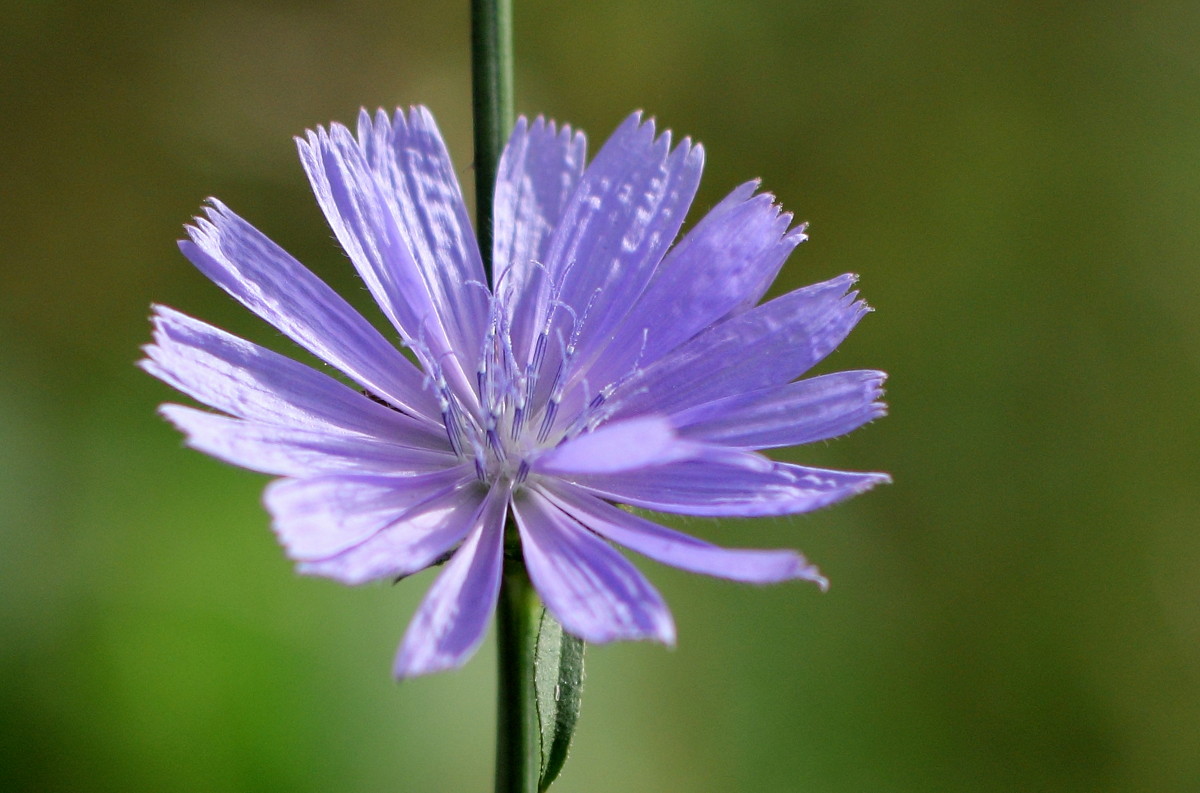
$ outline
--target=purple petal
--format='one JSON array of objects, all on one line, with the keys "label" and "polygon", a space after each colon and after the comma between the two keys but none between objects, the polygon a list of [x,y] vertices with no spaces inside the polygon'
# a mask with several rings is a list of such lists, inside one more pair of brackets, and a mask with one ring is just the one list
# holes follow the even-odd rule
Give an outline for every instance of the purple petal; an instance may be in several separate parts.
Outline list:
[{"label": "purple petal", "polygon": [[831,352],[869,309],[848,290],[855,276],[847,275],[794,291],[712,327],[668,355],[644,369],[620,387],[610,402],[609,415],[625,417],[640,413],[671,413],[702,403],[794,380]]},{"label": "purple petal", "polygon": [[187,228],[191,239],[179,242],[180,248],[194,265],[229,294],[306,349],[398,407],[433,418],[440,416],[435,399],[423,385],[423,374],[339,295],[254,227],[215,200],[205,219],[197,218],[195,226]]},{"label": "purple petal", "polygon": [[[337,564],[310,568],[300,570],[354,582],[387,575],[397,575],[418,569],[406,554],[396,552],[424,542],[442,542],[436,537],[423,541],[426,534],[435,533],[440,520],[456,511],[460,504],[471,501],[473,474],[467,466],[416,476],[327,475],[302,479],[282,479],[268,485],[263,500],[273,519],[273,528],[291,558],[311,563],[351,552]],[[394,542],[384,544],[390,553],[353,554],[357,547],[390,527]],[[433,551],[430,561],[464,535],[466,528]]]},{"label": "purple petal", "polygon": [[359,544],[328,558],[316,560],[301,560],[296,569],[302,574],[322,576],[352,585],[383,578],[395,578],[410,575],[428,567],[447,555],[461,542],[471,526],[471,517],[484,496],[471,483],[453,493],[449,493],[412,510]]},{"label": "purple petal", "polygon": [[457,456],[447,450],[416,448],[357,435],[284,427],[222,416],[178,405],[167,404],[160,407],[160,413],[187,435],[188,445],[230,463],[261,472],[281,476],[311,476],[327,473],[362,473],[404,475],[430,473],[452,467],[459,463]]},{"label": "purple petal", "polygon": [[741,185],[709,212],[686,236],[668,252],[647,288],[624,319],[598,360],[586,371],[593,387],[602,387],[627,374],[637,364],[647,366],[706,328],[762,294],[795,246],[806,239],[801,228],[788,232],[791,214],[781,213],[770,194],[754,194],[757,181]]},{"label": "purple petal", "polygon": [[745,517],[801,513],[815,510],[857,494],[891,480],[886,474],[836,471],[773,462],[746,452],[740,464],[734,463],[732,453],[719,461],[689,461],[628,473],[561,477],[594,494],[612,500],[659,511],[692,515]]},{"label": "purple petal", "polygon": [[[562,359],[558,339],[577,349],[576,366],[589,360],[638,297],[677,234],[698,185],[703,164],[703,149],[686,139],[671,152],[669,132],[656,138],[653,122],[641,123],[640,114],[631,115],[609,139],[588,167],[550,241],[546,262],[552,283],[557,287],[557,300],[570,309],[553,312],[545,370],[553,373]],[[542,405],[550,392],[551,378],[544,378],[533,405]],[[547,310],[551,306],[547,295],[540,300]]]},{"label": "purple petal", "polygon": [[586,527],[609,540],[664,564],[692,572],[746,582],[763,584],[795,579],[811,581],[826,589],[829,582],[802,555],[790,550],[765,550],[729,549],[718,547],[644,519],[564,484],[546,484],[542,492],[554,503]]},{"label": "purple petal", "polygon": [[545,272],[540,265],[545,262],[549,240],[583,172],[586,156],[586,138],[566,125],[559,129],[539,116],[531,125],[522,117],[518,121],[501,158],[497,175],[494,211],[494,292],[502,298],[516,349],[528,350],[538,329],[535,324],[537,312],[532,304],[538,297]]},{"label": "purple petal", "polygon": [[659,416],[647,416],[604,424],[595,430],[576,436],[541,456],[533,466],[536,472],[589,474],[627,471],[696,457],[704,449],[700,444],[680,440],[670,420]]},{"label": "purple petal", "polygon": [[396,677],[404,678],[461,666],[474,652],[482,640],[496,604],[502,567],[505,512],[508,494],[499,488],[493,488],[479,507],[471,522],[474,527],[430,589],[409,626],[394,663],[393,671]]},{"label": "purple petal", "polygon": [[561,510],[533,491],[525,490],[513,497],[513,507],[521,537],[523,555],[532,581],[544,603],[568,632],[590,642],[597,643],[626,639],[654,639],[669,645],[674,643],[675,631],[672,619],[659,594],[627,560]]},{"label": "purple petal", "polygon": [[671,417],[681,436],[695,440],[754,449],[798,445],[832,438],[848,433],[886,413],[886,406],[880,401],[885,373],[876,371],[845,371],[733,396],[695,406]]},{"label": "purple petal", "polygon": [[308,139],[297,141],[301,160],[318,201],[331,227],[376,301],[404,339],[424,361],[428,370],[443,368],[449,381],[463,398],[474,399],[474,390],[465,372],[473,371],[479,343],[470,348],[472,361],[461,360],[462,351],[454,347],[429,286],[409,247],[383,191],[356,140],[344,126],[332,124],[328,132],[323,129],[308,133]]},{"label": "purple petal", "polygon": [[381,109],[373,120],[364,110],[359,116],[358,139],[365,158],[382,188],[380,192],[397,221],[397,226],[432,297],[432,302],[447,328],[452,348],[473,353],[479,349],[488,315],[488,299],[481,258],[463,197],[446,146],[431,114],[425,107],[412,107],[407,118],[399,109],[391,121]]},{"label": "purple petal", "polygon": [[437,449],[448,449],[442,428],[429,421],[420,421],[381,405],[326,375],[289,358],[256,345],[166,307],[155,306],[154,343],[144,348],[147,358],[139,363],[142,368],[180,391],[216,409],[242,418],[277,425],[318,430],[341,430],[395,439],[404,444]]}]

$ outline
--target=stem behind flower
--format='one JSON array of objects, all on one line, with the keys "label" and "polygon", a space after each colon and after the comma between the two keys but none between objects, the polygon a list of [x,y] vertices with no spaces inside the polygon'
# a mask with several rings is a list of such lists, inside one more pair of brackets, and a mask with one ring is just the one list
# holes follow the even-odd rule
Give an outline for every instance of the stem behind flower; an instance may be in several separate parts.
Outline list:
[{"label": "stem behind flower", "polygon": [[471,0],[473,102],[474,122],[476,216],[477,233],[485,271],[490,280],[492,269],[493,209],[494,189],[500,156],[507,137],[513,128],[513,64],[511,0]]},{"label": "stem behind flower", "polygon": [[497,612],[497,653],[498,659],[496,793],[536,793],[541,769],[541,735],[536,707],[535,674],[535,650],[542,614],[542,607],[520,559],[506,558]]}]

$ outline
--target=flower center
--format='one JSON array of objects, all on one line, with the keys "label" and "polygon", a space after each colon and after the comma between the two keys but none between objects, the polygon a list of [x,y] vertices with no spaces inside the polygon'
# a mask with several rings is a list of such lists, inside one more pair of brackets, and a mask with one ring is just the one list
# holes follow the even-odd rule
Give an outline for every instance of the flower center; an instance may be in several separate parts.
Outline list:
[{"label": "flower center", "polygon": [[[492,295],[488,329],[482,343],[475,373],[474,393],[463,398],[450,387],[438,364],[426,358],[428,374],[437,394],[447,435],[455,452],[464,460],[473,459],[478,478],[487,485],[504,480],[520,487],[540,454],[602,423],[608,409],[604,402],[619,383],[612,383],[594,393],[576,370],[576,342],[587,313],[577,319],[571,311],[571,321],[566,328],[554,326],[552,309],[527,354],[517,356],[500,298]],[[556,348],[558,355],[546,354]]]}]

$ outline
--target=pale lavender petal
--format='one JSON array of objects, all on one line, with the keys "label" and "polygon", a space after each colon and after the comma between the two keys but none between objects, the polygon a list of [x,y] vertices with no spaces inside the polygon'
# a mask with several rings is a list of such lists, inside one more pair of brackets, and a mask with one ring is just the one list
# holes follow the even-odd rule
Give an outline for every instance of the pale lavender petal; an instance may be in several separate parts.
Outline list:
[{"label": "pale lavender petal", "polygon": [[639,372],[620,387],[609,403],[610,416],[624,417],[640,413],[674,412],[705,402],[794,380],[830,353],[840,343],[869,308],[848,290],[855,280],[853,275],[844,275],[829,281],[795,290],[706,330],[673,352]]},{"label": "pale lavender petal", "polygon": [[473,481],[453,492],[448,492],[414,508],[361,543],[326,559],[301,561],[296,567],[300,573],[325,577],[352,585],[383,578],[397,578],[407,576],[426,568],[444,558],[461,542],[471,527],[471,518],[484,498],[484,492]]},{"label": "pale lavender petal", "polygon": [[665,564],[692,572],[745,582],[764,584],[796,579],[812,581],[825,589],[829,582],[802,555],[790,550],[729,549],[718,547],[644,519],[562,483],[549,483],[541,489],[547,498],[589,529],[611,541]]},{"label": "pale lavender petal", "polygon": [[539,116],[532,124],[520,117],[502,155],[497,175],[494,208],[493,289],[501,299],[516,349],[528,350],[538,329],[535,325],[537,312],[531,302],[539,296],[549,240],[583,172],[586,158],[586,138],[565,124],[561,129]]},{"label": "pale lavender petal", "polygon": [[373,119],[363,110],[358,122],[358,141],[368,164],[382,188],[381,193],[397,221],[397,226],[432,296],[433,305],[446,326],[453,348],[467,354],[478,350],[489,314],[484,272],[475,235],[450,157],[433,117],[425,107],[413,107],[407,117],[398,109],[391,120],[381,109]]},{"label": "pale lavender petal", "polygon": [[670,417],[680,436],[701,441],[754,449],[798,445],[832,438],[848,433],[885,414],[886,406],[880,401],[885,373],[877,371],[844,371],[737,395],[695,406]]},{"label": "pale lavender petal", "polygon": [[671,645],[675,638],[674,624],[661,596],[627,560],[565,513],[535,492],[526,490],[514,495],[513,507],[521,537],[523,555],[533,584],[545,604],[568,632],[587,641],[597,643],[626,639],[653,639]]},{"label": "pale lavender petal", "polygon": [[693,458],[702,453],[705,448],[700,444],[681,440],[669,419],[661,416],[644,416],[623,421],[609,422],[592,431],[576,436],[541,456],[532,467],[535,472],[570,474],[612,473],[642,468]]},{"label": "pale lavender petal", "polygon": [[886,474],[837,471],[773,462],[749,453],[744,453],[745,464],[735,464],[730,457],[720,461],[689,461],[628,473],[562,477],[591,493],[616,501],[658,511],[705,516],[738,516],[745,517],[801,513],[821,508],[891,480]]},{"label": "pale lavender petal", "polygon": [[331,473],[357,473],[409,475],[435,472],[458,465],[459,459],[451,452],[406,446],[390,441],[348,434],[280,426],[236,419],[178,405],[167,404],[160,407],[160,413],[187,435],[188,445],[230,463],[272,475],[300,477]]},{"label": "pale lavender petal", "polygon": [[306,140],[296,140],[302,163],[325,217],[377,303],[428,368],[441,368],[462,399],[474,400],[473,386],[465,372],[473,371],[478,345],[465,352],[454,347],[425,278],[414,258],[382,189],[356,140],[344,126],[334,123],[329,130],[310,131]]},{"label": "pale lavender petal", "polygon": [[378,403],[322,373],[289,358],[239,338],[166,307],[155,306],[154,343],[143,348],[148,357],[139,363],[145,370],[184,393],[212,407],[238,417],[277,425],[320,430],[339,430],[391,438],[407,444],[445,450],[449,448],[443,429],[430,421],[417,420]]},{"label": "pale lavender petal", "polygon": [[507,491],[495,486],[480,506],[470,524],[473,529],[440,574],[427,594],[409,626],[394,663],[393,671],[396,677],[404,678],[461,666],[474,653],[484,636],[497,601],[502,567],[504,530]]},{"label": "pale lavender petal", "polygon": [[[402,521],[408,529],[407,513],[422,505],[434,505],[416,511],[425,516],[424,526],[468,499],[474,474],[467,465],[432,473],[413,476],[383,476],[352,474],[327,475],[302,479],[282,479],[269,484],[264,495],[264,503],[274,519],[273,528],[291,558],[303,561],[324,560],[344,552]],[[352,578],[359,580],[394,574],[391,566],[367,576],[364,570],[370,566],[352,559],[360,563],[338,565],[318,570],[301,568],[301,572],[313,572],[345,580]],[[410,543],[418,533],[401,531]],[[408,559],[393,560],[407,569]]]},{"label": "pale lavender petal", "polygon": [[[669,132],[656,138],[653,122],[642,123],[640,114],[634,114],[613,134],[587,168],[548,246],[547,266],[556,291],[555,298],[570,309],[553,312],[545,371],[554,372],[561,358],[559,339],[576,350],[576,362],[566,361],[567,368],[588,362],[644,289],[679,229],[699,183],[703,162],[703,149],[686,139],[671,152]],[[541,405],[550,393],[552,378],[544,378],[533,405]],[[542,300],[544,310],[550,309],[550,301]]]},{"label": "pale lavender petal", "polygon": [[793,249],[806,238],[802,229],[788,230],[792,215],[781,212],[770,194],[755,194],[758,182],[742,184],[707,214],[667,254],[644,293],[617,328],[613,338],[585,373],[593,389],[601,388],[628,374],[635,365],[644,366],[657,360],[705,328],[733,312],[752,296],[757,300],[759,285],[770,282]]},{"label": "pale lavender petal", "polygon": [[196,218],[196,225],[187,229],[191,239],[180,241],[180,249],[194,265],[229,294],[306,349],[398,407],[430,417],[438,417],[437,402],[424,386],[424,375],[341,297],[271,240],[219,202],[213,201],[206,218]]}]

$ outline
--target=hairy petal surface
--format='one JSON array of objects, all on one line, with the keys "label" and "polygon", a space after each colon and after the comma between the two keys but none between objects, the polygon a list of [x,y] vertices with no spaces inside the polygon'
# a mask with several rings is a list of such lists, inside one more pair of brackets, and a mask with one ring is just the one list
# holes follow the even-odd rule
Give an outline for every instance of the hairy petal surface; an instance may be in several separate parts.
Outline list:
[{"label": "hairy petal surface", "polygon": [[602,500],[564,484],[547,484],[541,491],[548,499],[581,524],[605,538],[661,563],[692,572],[744,582],[764,584],[796,579],[812,581],[825,589],[829,582],[802,555],[790,550],[759,550],[722,548],[660,525],[618,508]]},{"label": "hairy petal surface", "polygon": [[481,258],[463,197],[446,146],[431,114],[424,107],[413,107],[407,117],[398,109],[391,120],[381,109],[373,118],[363,110],[358,121],[358,141],[370,169],[382,188],[380,192],[389,209],[430,294],[435,310],[445,323],[452,348],[467,353],[480,344],[488,316],[488,298]]},{"label": "hairy petal surface", "polygon": [[[703,150],[686,139],[672,152],[669,132],[656,138],[653,122],[642,123],[639,113],[633,115],[613,134],[587,168],[550,241],[546,261],[554,292],[539,299],[543,312],[551,312],[546,369],[553,373],[565,354],[569,358],[578,354],[578,362],[563,361],[568,368],[591,359],[646,285],[679,230],[699,182],[703,164]],[[552,382],[547,377],[533,403],[540,406],[550,394]],[[553,307],[559,303],[566,307],[558,311]]]},{"label": "hairy petal surface", "polygon": [[443,372],[460,397],[472,401],[475,397],[463,352],[454,347],[437,305],[384,193],[356,140],[345,127],[334,123],[329,130],[310,131],[306,140],[297,140],[301,159],[316,196],[331,227],[376,301],[404,339],[422,359],[427,370]]},{"label": "hairy petal surface", "polygon": [[513,496],[513,509],[521,535],[522,549],[529,574],[542,600],[567,631],[587,641],[598,643],[623,639],[654,639],[669,645],[674,644],[675,632],[673,621],[660,595],[627,560],[540,494],[527,489]]},{"label": "hairy petal surface", "polygon": [[139,363],[142,368],[187,395],[218,410],[242,418],[276,425],[331,431],[338,430],[397,439],[403,443],[435,449],[449,449],[443,429],[431,421],[420,421],[383,406],[324,374],[298,362],[168,308],[154,306],[154,344],[144,347],[147,358]]},{"label": "hairy petal surface", "polygon": [[855,276],[844,276],[794,291],[716,325],[644,369],[619,388],[610,404],[610,415],[621,417],[647,412],[674,412],[708,401],[793,380],[831,353],[869,309],[848,290]]},{"label": "hairy petal surface", "polygon": [[802,229],[787,231],[792,215],[780,211],[769,194],[755,194],[757,182],[742,184],[703,217],[681,241],[670,249],[648,286],[616,330],[614,335],[594,364],[585,371],[593,387],[602,387],[628,374],[635,364],[645,366],[659,359],[702,330],[738,309],[750,298],[757,300],[760,286],[771,281],[793,249],[806,239]]},{"label": "hairy petal surface", "polygon": [[421,372],[340,296],[276,244],[222,204],[213,200],[205,218],[197,218],[194,226],[187,228],[190,239],[179,241],[180,249],[200,271],[249,309],[303,347],[401,409],[429,417],[438,416],[436,402],[424,386]]},{"label": "hairy petal surface", "polygon": [[535,323],[538,312],[531,303],[541,292],[546,275],[545,264],[550,237],[560,221],[565,207],[583,174],[586,157],[586,138],[566,124],[560,128],[540,116],[531,123],[520,117],[501,158],[497,176],[494,209],[493,290],[500,298],[516,349],[529,350],[538,329]]},{"label": "hairy petal surface", "polygon": [[435,472],[458,465],[458,458],[450,452],[407,446],[363,436],[285,427],[227,417],[179,405],[166,404],[159,412],[187,436],[188,445],[227,462],[260,472],[280,476],[302,477],[330,473],[363,473],[405,475]]},{"label": "hairy petal surface", "polygon": [[865,370],[839,372],[741,394],[695,406],[672,416],[671,421],[682,437],[708,442],[755,449],[797,445],[833,438],[848,433],[885,414],[886,406],[880,401],[885,373]]},{"label": "hairy petal surface", "polygon": [[494,487],[480,505],[471,523],[471,532],[434,583],[409,626],[394,663],[393,672],[399,679],[461,666],[475,651],[483,638],[498,597],[503,555],[504,523],[507,495],[504,488]]},{"label": "hairy petal surface", "polygon": [[[459,505],[470,501],[472,474],[467,465],[432,473],[410,476],[390,476],[355,474],[335,474],[298,479],[282,479],[269,484],[264,495],[264,502],[273,519],[273,528],[291,558],[303,561],[329,560],[361,545],[387,528],[402,525],[401,542],[388,551],[407,548],[429,525],[455,515]],[[398,552],[379,569],[365,563],[362,557],[341,558],[341,564],[300,570],[355,583],[386,575],[399,575],[415,571],[410,560]],[[433,554],[433,559],[465,534],[465,528]]]},{"label": "hairy petal surface", "polygon": [[889,481],[887,474],[837,471],[774,462],[746,452],[738,462],[732,455],[721,461],[687,461],[629,473],[569,476],[565,479],[594,494],[609,499],[658,511],[691,515],[745,517],[802,513],[821,508]]}]

